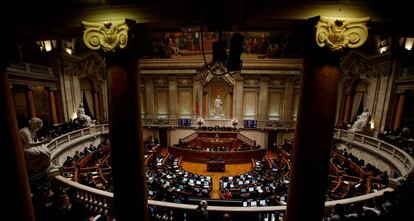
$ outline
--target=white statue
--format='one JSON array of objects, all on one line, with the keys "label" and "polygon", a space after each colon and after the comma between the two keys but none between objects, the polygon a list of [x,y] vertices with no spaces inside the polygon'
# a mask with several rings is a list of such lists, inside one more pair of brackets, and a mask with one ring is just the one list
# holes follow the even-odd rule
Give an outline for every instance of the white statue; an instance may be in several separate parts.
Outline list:
[{"label": "white statue", "polygon": [[215,115],[218,116],[220,115],[222,107],[222,102],[220,98],[220,95],[217,95],[217,97],[214,102],[215,111]]},{"label": "white statue", "polygon": [[86,115],[84,108],[83,102],[82,104],[81,102],[77,110],[77,115],[80,121],[82,126],[90,126],[92,122],[92,120],[90,116]]},{"label": "white statue", "polygon": [[27,127],[20,129],[19,132],[22,142],[24,146],[24,150],[27,167],[30,169],[44,169],[48,168],[51,162],[50,157],[51,154],[48,148],[44,144],[35,146],[36,135],[36,131],[43,127],[43,121],[39,118],[32,118],[29,122]]},{"label": "white statue", "polygon": [[365,130],[369,125],[369,120],[370,122],[371,116],[372,116],[370,112],[369,113],[367,109],[363,112],[358,116],[357,115],[357,120],[354,122],[352,126],[352,127],[348,130],[352,132],[361,131]]}]

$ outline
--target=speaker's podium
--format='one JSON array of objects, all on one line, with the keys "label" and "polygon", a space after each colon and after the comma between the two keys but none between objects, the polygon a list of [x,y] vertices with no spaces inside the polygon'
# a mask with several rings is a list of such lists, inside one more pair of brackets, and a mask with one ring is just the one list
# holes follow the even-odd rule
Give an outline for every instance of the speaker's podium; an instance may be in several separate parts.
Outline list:
[{"label": "speaker's podium", "polygon": [[223,160],[210,160],[208,161],[207,162],[207,171],[210,172],[225,172],[225,161]]}]

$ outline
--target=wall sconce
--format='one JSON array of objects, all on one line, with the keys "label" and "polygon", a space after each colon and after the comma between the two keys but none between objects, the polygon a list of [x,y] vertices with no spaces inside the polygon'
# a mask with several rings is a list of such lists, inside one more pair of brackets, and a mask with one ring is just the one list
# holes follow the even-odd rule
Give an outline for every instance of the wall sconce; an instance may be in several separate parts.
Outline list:
[{"label": "wall sconce", "polygon": [[390,41],[391,43],[391,37],[385,36],[381,36],[377,35],[376,37],[375,35],[375,41],[376,47],[379,53],[383,53],[389,50],[391,46]]},{"label": "wall sconce", "polygon": [[370,125],[370,129],[374,129],[375,126],[374,121],[372,118],[369,123]]},{"label": "wall sconce", "polygon": [[407,50],[412,50],[414,42],[414,38],[412,37],[407,37],[406,39],[405,37],[405,41],[404,48]]},{"label": "wall sconce", "polygon": [[48,52],[55,48],[56,46],[56,41],[54,40],[46,40],[42,41],[38,41],[37,44],[39,45],[40,49],[40,51],[44,52]]},{"label": "wall sconce", "polygon": [[72,54],[73,52],[73,40],[64,40],[64,51],[69,54]]}]

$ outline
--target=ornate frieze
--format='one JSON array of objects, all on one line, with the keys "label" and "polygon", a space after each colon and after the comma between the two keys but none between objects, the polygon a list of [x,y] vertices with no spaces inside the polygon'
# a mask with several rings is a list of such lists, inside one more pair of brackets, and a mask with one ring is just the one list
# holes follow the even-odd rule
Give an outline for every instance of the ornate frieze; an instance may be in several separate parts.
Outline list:
[{"label": "ornate frieze", "polygon": [[181,78],[177,79],[177,81],[178,85],[183,86],[188,86],[192,85],[192,79],[188,78]]},{"label": "ornate frieze", "polygon": [[265,83],[269,82],[270,78],[266,75],[265,75],[261,77],[261,81],[263,82],[267,82]]},{"label": "ornate frieze", "polygon": [[383,77],[387,76],[391,74],[391,60],[387,60],[383,61],[377,62],[371,67],[373,67],[371,72],[368,75],[367,73],[367,78],[374,78],[379,76]]},{"label": "ornate frieze", "polygon": [[274,86],[281,86],[285,85],[285,79],[278,78],[280,79],[272,79],[269,81],[269,85]]},{"label": "ornate frieze", "polygon": [[169,119],[154,119],[153,122],[155,125],[169,125],[170,122]]},{"label": "ornate frieze", "polygon": [[114,52],[116,48],[125,48],[127,44],[128,40],[128,32],[129,28],[125,20],[123,21],[117,21],[95,22],[91,22],[81,21],[85,29],[83,36],[83,40],[85,44],[89,49],[96,50],[102,49],[105,52]]},{"label": "ornate frieze", "polygon": [[365,76],[369,72],[373,69],[372,68],[371,64],[368,59],[364,56],[358,53],[352,53],[344,59],[342,63],[341,62],[341,67],[343,71],[343,78],[354,78],[354,76],[358,77],[363,75]]},{"label": "ornate frieze", "polygon": [[341,63],[341,68],[343,71],[342,79],[346,80],[347,79],[364,78],[368,79],[373,78],[380,76],[387,76],[391,74],[392,60],[390,56],[386,55],[382,55],[378,56],[368,57],[360,53],[352,51],[345,57]]},{"label": "ornate frieze", "polygon": [[153,81],[154,85],[167,85],[168,83],[168,79],[164,78],[154,78]]},{"label": "ornate frieze", "polygon": [[331,50],[336,51],[341,50],[346,47],[351,48],[356,48],[364,44],[368,37],[368,30],[366,24],[371,18],[351,18],[343,19],[324,17],[320,17],[320,19],[315,27],[316,27],[316,42],[319,47],[323,47],[328,46]]},{"label": "ornate frieze", "polygon": [[266,127],[281,127],[283,126],[283,122],[282,121],[270,120],[266,122]]},{"label": "ornate frieze", "polygon": [[78,64],[73,62],[64,60],[63,63],[63,73],[69,75],[78,75],[79,73],[79,68]]},{"label": "ornate frieze", "polygon": [[103,79],[105,79],[106,73],[107,67],[106,69],[106,64],[102,57],[96,54],[93,54],[81,60],[79,65],[80,67],[79,73],[78,75],[82,77],[91,76],[99,76]]},{"label": "ornate frieze", "polygon": [[257,86],[259,84],[260,80],[261,79],[253,78],[245,78],[244,83],[246,86]]}]

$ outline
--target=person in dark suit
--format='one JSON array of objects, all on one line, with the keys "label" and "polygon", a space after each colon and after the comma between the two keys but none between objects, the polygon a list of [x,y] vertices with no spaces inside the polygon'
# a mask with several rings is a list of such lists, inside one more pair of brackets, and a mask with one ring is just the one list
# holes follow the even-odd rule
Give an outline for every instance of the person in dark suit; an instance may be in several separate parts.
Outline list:
[{"label": "person in dark suit", "polygon": [[195,211],[195,217],[191,220],[198,221],[208,221],[209,219],[207,208],[208,204],[207,201],[203,200],[202,199],[199,203],[199,204]]}]

